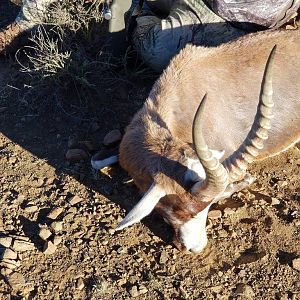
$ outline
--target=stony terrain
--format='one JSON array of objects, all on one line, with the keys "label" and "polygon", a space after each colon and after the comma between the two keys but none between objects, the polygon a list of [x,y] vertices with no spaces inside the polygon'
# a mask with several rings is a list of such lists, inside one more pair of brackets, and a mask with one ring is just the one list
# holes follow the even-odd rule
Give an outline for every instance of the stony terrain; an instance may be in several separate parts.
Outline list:
[{"label": "stony terrain", "polygon": [[[44,99],[30,84],[30,79],[20,72],[20,66],[7,57],[0,60],[0,277],[0,299],[32,299],[37,300],[96,299],[261,299],[300,300],[300,151],[296,146],[277,157],[255,164],[250,170],[258,179],[249,189],[240,192],[212,207],[207,225],[209,243],[203,253],[196,255],[179,251],[172,245],[172,231],[157,214],[153,213],[142,222],[120,232],[115,232],[114,228],[139,198],[139,193],[129,177],[118,165],[96,172],[91,169],[89,161],[91,155],[101,149],[115,147],[131,117],[142,104],[152,82],[146,84],[127,81],[106,89],[90,92],[96,101],[85,116],[78,116],[70,104],[70,114],[59,106],[47,107],[46,111],[33,110],[27,91],[31,89],[30,97],[35,97],[44,105]],[[73,95],[71,90],[67,96],[70,100]]]}]

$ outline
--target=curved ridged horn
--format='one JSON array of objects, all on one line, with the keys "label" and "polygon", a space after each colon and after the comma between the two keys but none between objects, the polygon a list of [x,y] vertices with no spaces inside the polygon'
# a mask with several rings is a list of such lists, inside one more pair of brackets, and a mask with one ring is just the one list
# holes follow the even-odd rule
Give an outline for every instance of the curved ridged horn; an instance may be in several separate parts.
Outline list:
[{"label": "curved ridged horn", "polygon": [[268,58],[265,69],[261,87],[260,99],[258,105],[257,112],[252,126],[246,138],[239,148],[231,156],[226,159],[223,163],[228,172],[230,182],[238,181],[243,177],[249,164],[253,162],[258,155],[260,150],[263,148],[264,141],[268,139],[268,131],[271,127],[271,119],[274,117],[272,111],[274,104],[272,97],[273,93],[272,84],[272,75],[276,46],[275,44]]},{"label": "curved ridged horn", "polygon": [[212,151],[208,147],[204,138],[203,133],[203,118],[204,108],[206,101],[207,95],[205,95],[202,100],[198,108],[193,121],[193,127],[192,132],[195,151],[204,169],[206,174],[206,178],[204,182],[199,186],[195,192],[200,193],[205,196],[211,197],[216,195],[224,191],[228,184],[228,175],[226,170],[222,164],[220,163],[218,158],[214,157]]}]

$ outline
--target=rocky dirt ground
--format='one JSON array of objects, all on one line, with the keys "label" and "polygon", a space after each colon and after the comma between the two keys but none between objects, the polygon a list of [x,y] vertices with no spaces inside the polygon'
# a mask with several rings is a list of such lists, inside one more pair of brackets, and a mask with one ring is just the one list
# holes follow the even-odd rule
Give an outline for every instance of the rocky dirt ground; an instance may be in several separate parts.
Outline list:
[{"label": "rocky dirt ground", "polygon": [[[209,243],[203,253],[197,255],[180,252],[172,245],[172,231],[157,214],[153,213],[142,222],[120,232],[115,232],[116,225],[139,198],[139,193],[128,176],[118,165],[96,172],[91,169],[88,159],[95,151],[104,148],[111,138],[118,140],[130,118],[142,104],[151,85],[127,81],[98,92],[92,92],[96,105],[88,109],[87,117],[76,117],[57,105],[40,112],[33,111],[28,98],[35,97],[44,106],[43,97],[33,89],[28,78],[20,72],[20,66],[11,58],[5,57],[0,62],[0,267],[0,299],[54,299],[198,299],[265,299],[295,300],[300,298],[300,150],[295,147],[277,157],[254,165],[250,170],[258,179],[249,189],[240,192],[212,207],[207,225]],[[1,26],[7,21],[0,12]],[[113,134],[105,135],[113,130]]]}]

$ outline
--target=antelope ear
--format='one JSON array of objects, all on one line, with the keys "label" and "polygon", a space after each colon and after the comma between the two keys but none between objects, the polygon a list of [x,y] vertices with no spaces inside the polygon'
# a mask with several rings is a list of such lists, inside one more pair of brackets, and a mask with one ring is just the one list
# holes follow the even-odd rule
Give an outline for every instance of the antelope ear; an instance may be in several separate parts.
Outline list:
[{"label": "antelope ear", "polygon": [[212,151],[214,157],[215,157],[219,160],[224,156],[225,152],[225,150],[211,150],[211,153]]},{"label": "antelope ear", "polygon": [[121,230],[129,226],[138,222],[145,217],[150,214],[160,199],[166,195],[166,193],[161,187],[156,184],[152,184],[148,191],[145,194],[142,198],[133,208],[120,223],[116,229],[117,230]]}]

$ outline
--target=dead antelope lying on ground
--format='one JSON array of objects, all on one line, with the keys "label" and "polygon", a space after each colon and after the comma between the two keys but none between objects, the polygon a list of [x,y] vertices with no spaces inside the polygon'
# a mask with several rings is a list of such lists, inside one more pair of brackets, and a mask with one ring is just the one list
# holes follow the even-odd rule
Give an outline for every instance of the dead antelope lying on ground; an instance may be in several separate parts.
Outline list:
[{"label": "dead antelope lying on ground", "polygon": [[[207,214],[211,204],[232,194],[248,186],[254,179],[247,172],[247,165],[255,160],[262,159],[278,154],[300,140],[300,31],[277,31],[254,34],[216,48],[207,48],[188,46],[176,56],[154,86],[144,106],[136,115],[127,129],[120,146],[120,164],[133,178],[136,184],[145,194],[119,225],[117,229],[122,229],[139,221],[147,215],[155,208],[174,229],[175,235],[174,244],[199,253],[208,243],[205,229]],[[276,43],[277,48],[275,60],[273,50],[265,67],[269,52]],[[272,98],[272,85],[275,94]]]}]

